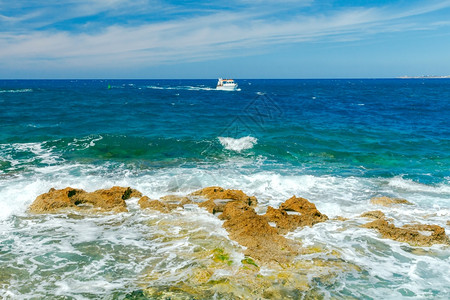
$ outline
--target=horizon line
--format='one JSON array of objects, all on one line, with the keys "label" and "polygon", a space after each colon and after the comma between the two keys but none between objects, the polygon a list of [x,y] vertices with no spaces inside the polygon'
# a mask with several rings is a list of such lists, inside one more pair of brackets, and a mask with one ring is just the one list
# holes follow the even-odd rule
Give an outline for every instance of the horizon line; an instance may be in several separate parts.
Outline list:
[{"label": "horizon line", "polygon": [[[428,75],[423,76],[408,76],[386,77],[308,77],[296,78],[292,77],[286,78],[271,78],[267,77],[261,78],[250,78],[228,77],[227,78],[238,80],[360,80],[365,79],[365,80],[388,79],[450,79],[450,75],[440,76]],[[0,81],[29,80],[62,80],[60,81],[67,80],[217,80],[218,76],[217,78],[0,78]]]}]

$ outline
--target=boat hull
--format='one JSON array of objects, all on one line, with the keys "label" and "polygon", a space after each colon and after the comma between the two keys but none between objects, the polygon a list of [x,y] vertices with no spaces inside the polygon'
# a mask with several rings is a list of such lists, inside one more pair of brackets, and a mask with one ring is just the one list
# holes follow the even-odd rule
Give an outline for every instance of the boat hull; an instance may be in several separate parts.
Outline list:
[{"label": "boat hull", "polygon": [[238,85],[236,84],[232,85],[226,85],[218,86],[217,85],[216,90],[233,91],[237,90]]}]

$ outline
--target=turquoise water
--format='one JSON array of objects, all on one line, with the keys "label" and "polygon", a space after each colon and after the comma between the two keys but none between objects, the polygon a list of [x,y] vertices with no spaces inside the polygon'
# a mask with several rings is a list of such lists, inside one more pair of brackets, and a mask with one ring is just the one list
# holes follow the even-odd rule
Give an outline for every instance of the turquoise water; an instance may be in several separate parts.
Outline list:
[{"label": "turquoise water", "polygon": [[[370,177],[406,176],[423,183],[444,183],[448,181],[450,121],[449,110],[450,87],[448,80],[241,80],[241,92],[226,93],[214,91],[214,81],[5,81],[1,82],[2,128],[0,140],[4,154],[2,158],[2,173],[14,171],[10,161],[36,157],[32,152],[18,150],[18,144],[38,143],[42,149],[57,156],[65,162],[91,162],[100,163],[104,160],[134,164],[152,165],[156,162],[178,166],[208,162],[222,162],[233,156],[256,158],[260,156],[269,161],[266,167],[284,169],[286,165],[306,169],[313,174],[352,175]],[[250,135],[259,141],[249,152],[241,153],[223,151],[218,136],[242,137]]]},{"label": "turquoise water", "polygon": [[[375,80],[238,80],[240,92],[215,91],[215,80],[60,80],[0,81],[0,232],[1,296],[15,298],[44,298],[51,295],[72,298],[119,298],[149,286],[166,286],[171,284],[178,267],[157,265],[163,275],[158,281],[141,282],[154,260],[179,262],[181,253],[154,238],[160,227],[146,224],[148,216],[140,212],[133,200],[129,203],[130,213],[113,216],[83,217],[83,222],[63,216],[29,216],[25,210],[38,195],[52,188],[77,187],[90,191],[115,185],[130,186],[153,198],[169,194],[186,194],[203,187],[215,185],[241,190],[259,199],[262,213],[268,205],[277,206],[294,194],[309,199],[328,217],[345,216],[357,224],[364,223],[358,216],[364,211],[380,209],[398,225],[415,222],[441,225],[449,232],[450,203],[450,79]],[[312,245],[321,244],[341,252],[344,260],[360,267],[363,271],[357,274],[343,273],[338,281],[328,286],[319,286],[323,297],[379,298],[384,295],[407,298],[446,298],[450,296],[450,251],[445,245],[428,248],[430,255],[420,256],[401,243],[382,239],[374,232],[333,222],[293,232],[291,237]],[[195,220],[200,228],[216,229],[222,243],[231,243],[215,218],[196,210],[181,213],[176,221]],[[408,207],[380,208],[369,204],[369,198],[382,195],[405,198],[415,205]]]}]

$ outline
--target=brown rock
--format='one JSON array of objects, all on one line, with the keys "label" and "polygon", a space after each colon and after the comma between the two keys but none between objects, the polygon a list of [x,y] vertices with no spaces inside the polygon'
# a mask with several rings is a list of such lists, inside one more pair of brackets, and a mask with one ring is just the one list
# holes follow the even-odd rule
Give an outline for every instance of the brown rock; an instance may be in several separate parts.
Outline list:
[{"label": "brown rock", "polygon": [[266,218],[257,214],[252,207],[242,202],[236,201],[227,203],[224,207],[223,214],[219,217],[225,221],[223,226],[229,233],[230,238],[236,241],[241,245],[246,247],[245,254],[261,261],[268,262],[289,263],[298,252],[294,243],[278,234],[277,230],[269,225]]},{"label": "brown rock", "polygon": [[375,229],[379,231],[383,237],[401,242],[405,242],[415,246],[430,246],[434,244],[450,244],[450,241],[448,237],[445,233],[445,229],[437,225],[425,225],[421,224],[417,225],[405,225],[401,227],[397,227],[383,219],[379,219],[372,222],[362,225],[362,227]]},{"label": "brown rock", "polygon": [[244,254],[264,262],[289,263],[298,252],[296,243],[279,235],[277,230],[269,225],[266,218],[257,214],[253,208],[257,203],[257,199],[247,195],[240,190],[230,190],[219,187],[208,187],[190,194],[189,197],[199,197],[208,199],[198,204],[200,207],[204,207],[211,213],[223,212],[219,218],[225,220],[223,226],[229,233],[229,237],[237,242],[241,245],[247,248]]},{"label": "brown rock", "polygon": [[378,210],[374,211],[369,211],[362,214],[361,213],[361,217],[364,217],[374,219],[383,219],[385,218],[385,214],[382,212]]},{"label": "brown rock", "polygon": [[126,187],[127,188],[115,186],[110,189],[105,189],[97,190],[91,193],[82,194],[74,196],[80,204],[84,204],[91,205],[100,209],[108,211],[112,210],[118,212],[124,212],[128,211],[124,200],[129,199],[133,193],[133,189]]},{"label": "brown rock", "polygon": [[55,190],[54,188],[51,188],[48,193],[40,194],[30,206],[28,210],[33,213],[47,213],[56,212],[62,209],[71,208],[78,208],[76,201],[73,197],[78,194],[83,194],[87,193],[84,190],[67,187],[67,188],[59,190]]},{"label": "brown rock", "polygon": [[411,203],[405,199],[397,198],[392,198],[384,196],[382,197],[374,197],[370,199],[370,203],[374,205],[379,205],[389,207],[393,205],[400,204],[412,205],[412,203]]},{"label": "brown rock", "polygon": [[29,212],[34,213],[57,213],[67,209],[78,210],[91,210],[102,211],[125,212],[127,211],[125,200],[132,196],[139,195],[139,192],[128,187],[119,187],[115,186],[107,190],[99,190],[89,193],[81,189],[74,189],[69,187],[61,190],[50,189],[49,192],[38,196],[29,208]]},{"label": "brown rock", "polygon": [[161,201],[157,200],[153,200],[146,196],[143,196],[138,202],[139,206],[140,205],[141,209],[145,209],[147,208],[159,211],[163,213],[168,213],[174,209],[175,209],[182,206],[178,204],[162,203]]},{"label": "brown rock", "polygon": [[141,192],[135,189],[130,188],[131,192],[129,196],[129,198],[139,198],[143,196]]},{"label": "brown rock", "polygon": [[188,196],[194,196],[201,197],[207,199],[207,201],[202,202],[198,205],[207,209],[211,213],[222,212],[226,204],[230,202],[235,201],[241,202],[251,207],[256,206],[257,202],[256,197],[247,195],[240,190],[236,190],[224,189],[220,187],[209,187],[193,192]]},{"label": "brown rock", "polygon": [[314,204],[303,198],[293,196],[289,199],[280,205],[279,209],[275,209],[269,206],[265,215],[264,216],[271,222],[275,222],[277,227],[280,231],[280,233],[285,233],[299,227],[308,226],[313,226],[314,224],[328,220],[327,216],[319,212]]}]

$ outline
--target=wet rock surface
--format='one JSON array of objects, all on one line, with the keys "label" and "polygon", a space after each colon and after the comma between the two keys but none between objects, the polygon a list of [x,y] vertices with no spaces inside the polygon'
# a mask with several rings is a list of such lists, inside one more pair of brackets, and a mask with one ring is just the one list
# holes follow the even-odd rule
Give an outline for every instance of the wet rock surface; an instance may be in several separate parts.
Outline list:
[{"label": "wet rock surface", "polygon": [[66,210],[85,211],[116,212],[124,212],[128,211],[125,201],[130,198],[143,196],[140,192],[129,187],[121,187],[115,186],[110,189],[103,189],[92,192],[87,192],[81,189],[76,189],[69,187],[59,190],[52,188],[48,192],[38,196],[30,206],[28,211],[31,213],[58,213]]},{"label": "wet rock surface", "polygon": [[[299,228],[327,221],[328,217],[320,212],[315,205],[306,199],[294,196],[284,202],[277,208],[269,207],[264,215],[259,215],[255,209],[257,202],[256,197],[246,195],[243,191],[211,187],[197,191],[185,196],[169,195],[154,200],[128,187],[115,187],[89,193],[83,190],[68,187],[60,190],[52,189],[47,193],[38,196],[28,210],[33,213],[88,212],[118,212],[127,211],[126,200],[133,197],[139,198],[139,208],[154,210],[142,215],[146,226],[153,227],[153,232],[149,237],[149,243],[158,242],[171,250],[151,254],[155,262],[144,269],[140,277],[141,287],[132,296],[154,299],[209,299],[213,298],[234,299],[274,299],[327,298],[316,287],[338,285],[343,273],[363,273],[358,266],[348,261],[339,249],[323,242],[302,245],[298,237],[288,239],[284,234]],[[410,248],[409,252],[418,255],[430,255],[427,251],[416,246],[430,246],[434,244],[450,244],[444,229],[440,226],[415,224],[397,227],[379,210],[364,212],[360,217],[373,219],[362,227],[377,230],[383,238],[409,243],[401,246]],[[175,267],[169,276],[165,265],[181,266],[188,261],[189,267]],[[341,229],[359,226],[357,222],[350,220]],[[196,213],[202,214],[206,222],[199,224]],[[389,205],[407,204],[399,201],[388,200]],[[188,204],[193,213],[184,213],[183,208]],[[204,208],[215,216],[209,215],[194,205]],[[348,220],[337,216],[336,220]]]},{"label": "wet rock surface", "polygon": [[294,196],[289,199],[280,205],[278,209],[269,206],[265,215],[264,216],[270,222],[274,222],[281,233],[285,233],[294,230],[299,227],[312,226],[317,223],[327,221],[328,217],[318,211],[315,205],[304,198]]},{"label": "wet rock surface", "polygon": [[[278,209],[269,206],[265,215],[258,215],[254,209],[258,203],[256,197],[249,196],[240,190],[226,189],[219,187],[208,187],[194,192],[186,196],[170,195],[165,196],[158,200],[153,200],[136,190],[129,187],[115,186],[109,189],[102,189],[91,192],[69,187],[59,190],[52,188],[48,192],[38,196],[28,209],[29,213],[57,213],[69,211],[94,212],[128,212],[125,200],[135,197],[140,197],[138,203],[141,209],[151,209],[164,213],[168,213],[185,205],[194,203],[214,214],[221,213],[219,218],[224,220],[223,226],[229,233],[229,237],[237,242],[242,246],[246,247],[245,254],[263,262],[289,263],[294,257],[300,253],[300,245],[280,235],[301,227],[314,225],[318,223],[327,221],[328,217],[320,212],[313,203],[304,198],[294,196],[282,203]],[[363,213],[361,217],[370,218],[375,220],[361,226],[379,231],[382,237],[419,246],[429,246],[435,244],[450,244],[444,228],[437,225],[414,224],[397,227],[387,220],[383,212],[377,210]],[[372,204],[386,206],[411,203],[404,199],[384,197],[376,197],[371,199]],[[275,224],[276,228],[272,227],[270,223]]]},{"label": "wet rock surface", "polygon": [[[70,188],[60,190],[52,189],[47,193],[38,196],[28,211],[36,213],[61,213],[76,211],[80,221],[85,218],[81,213],[114,212],[127,211],[126,200],[133,197],[139,198],[128,203],[131,213],[120,216],[126,222],[139,222],[139,238],[144,240],[144,250],[140,253],[144,266],[139,271],[137,289],[126,296],[147,299],[321,299],[328,297],[325,287],[342,288],[341,281],[344,276],[364,276],[368,271],[357,266],[341,248],[332,242],[328,243],[322,237],[314,238],[316,228],[284,234],[306,226],[315,226],[319,223],[328,221],[328,217],[320,212],[315,205],[306,199],[294,196],[282,203],[278,208],[268,207],[265,214],[259,215],[256,208],[257,199],[239,190],[229,190],[218,187],[205,188],[187,195],[170,195],[153,199],[127,187],[115,187],[89,193],[83,190]],[[352,230],[364,221],[367,233],[375,229],[382,238],[408,243],[400,245],[411,255],[435,255],[430,248],[421,248],[416,246],[430,246],[434,244],[450,244],[444,229],[440,226],[415,224],[398,227],[383,214],[396,217],[397,206],[394,210],[385,208],[366,212],[355,219],[342,223],[334,221],[320,226],[319,232],[331,228],[341,231]],[[96,225],[104,219],[113,223],[116,217],[108,215],[95,218]],[[382,239],[375,241],[383,247],[392,241]],[[139,208],[149,210],[143,214],[132,215]],[[154,252],[147,251],[146,246],[159,245]],[[130,257],[134,255],[139,248],[130,249]],[[305,234],[308,238],[302,245],[300,240]],[[361,246],[357,255],[366,255]],[[121,227],[123,223],[119,222],[109,226]],[[71,224],[76,224],[78,220],[69,218]],[[97,247],[95,239],[92,243],[93,248]],[[390,201],[396,205],[406,204]],[[210,214],[196,206],[206,209]]]},{"label": "wet rock surface", "polygon": [[257,205],[257,201],[256,197],[246,195],[243,191],[239,190],[225,189],[217,186],[215,187],[209,187],[193,192],[187,196],[194,197],[200,197],[208,200],[200,202],[199,206],[206,208],[209,212],[214,214],[218,212],[222,212],[224,208],[227,203],[235,201],[240,202],[247,205],[251,207],[255,207]]},{"label": "wet rock surface", "polygon": [[284,264],[290,262],[298,252],[299,245],[288,239],[280,235],[277,230],[269,225],[266,218],[257,214],[253,208],[241,202],[234,201],[225,205],[221,219],[225,220],[223,226],[229,233],[230,238],[236,241],[241,245],[246,247],[245,254],[259,260],[266,262],[272,261]]}]

